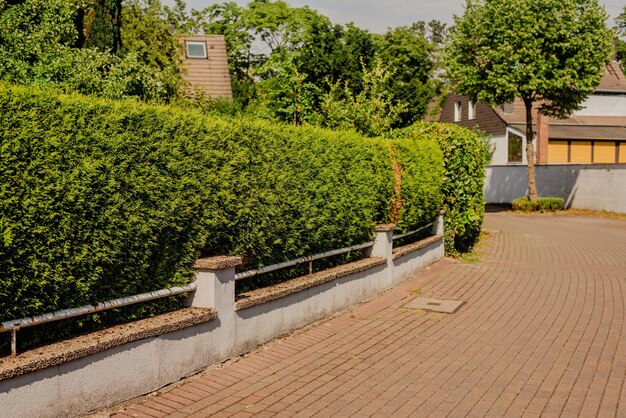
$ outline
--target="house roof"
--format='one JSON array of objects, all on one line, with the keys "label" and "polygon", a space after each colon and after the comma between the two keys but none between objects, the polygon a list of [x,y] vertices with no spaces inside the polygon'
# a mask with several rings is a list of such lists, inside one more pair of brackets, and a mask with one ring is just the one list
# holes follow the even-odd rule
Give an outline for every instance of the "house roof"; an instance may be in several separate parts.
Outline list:
[{"label": "house roof", "polygon": [[626,140],[626,126],[609,126],[587,125],[583,126],[579,125],[560,125],[550,124],[549,138],[554,139],[568,139],[573,140],[578,139],[585,140],[583,139],[606,140]]},{"label": "house roof", "polygon": [[596,92],[626,93],[626,78],[622,70],[618,61],[613,60],[605,67],[605,72],[599,84],[596,89]]},{"label": "house roof", "polygon": [[[477,128],[488,134],[495,135],[503,135],[506,131],[507,122],[498,115],[491,106],[480,103],[476,103],[475,119],[467,120],[464,116],[457,124],[470,129]],[[469,101],[468,97],[452,93],[447,96],[443,105],[439,121],[444,122],[450,122],[454,121],[454,104],[461,101],[462,112],[466,115]]]},{"label": "house roof", "polygon": [[[211,97],[217,97],[232,98],[232,90],[227,55],[226,45],[224,36],[220,35],[194,35],[192,36],[183,36],[180,40],[183,46],[184,53],[182,62],[183,70],[183,79],[189,83],[188,94],[193,95],[196,88],[201,90]],[[186,51],[186,41],[204,42],[206,46],[206,58],[188,58]]]},{"label": "house roof", "polygon": [[[626,140],[626,124],[622,125],[618,125],[610,124],[606,125],[602,124],[590,124],[586,125],[576,124],[558,123],[563,121],[555,121],[551,120],[549,124],[549,139],[577,140]],[[525,132],[526,124],[515,123],[508,126],[517,130],[521,133]],[[533,124],[533,130],[536,130],[536,124]]]}]

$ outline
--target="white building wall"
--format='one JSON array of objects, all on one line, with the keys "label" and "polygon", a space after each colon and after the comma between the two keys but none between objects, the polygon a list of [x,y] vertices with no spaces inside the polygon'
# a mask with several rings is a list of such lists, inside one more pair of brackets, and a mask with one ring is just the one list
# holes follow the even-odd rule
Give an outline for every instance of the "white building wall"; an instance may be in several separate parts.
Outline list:
[{"label": "white building wall", "polygon": [[[527,164],[526,149],[526,137],[518,131],[510,128],[507,128],[505,135],[497,136],[492,136],[490,139],[490,145],[493,152],[490,165],[514,165]],[[514,133],[522,138],[522,163],[508,163],[508,136],[510,132]]]},{"label": "white building wall", "polygon": [[[543,197],[556,196],[564,199],[568,208],[583,209],[626,213],[626,164],[597,164],[591,165],[563,164],[557,165],[536,166],[536,171],[538,190],[539,195]],[[515,198],[527,195],[527,166],[488,166],[486,171],[485,190],[485,203],[510,203]]]},{"label": "white building wall", "polygon": [[585,102],[581,110],[574,112],[574,116],[599,116],[622,117],[626,117],[626,95],[621,95],[617,96],[611,95],[591,95]]}]

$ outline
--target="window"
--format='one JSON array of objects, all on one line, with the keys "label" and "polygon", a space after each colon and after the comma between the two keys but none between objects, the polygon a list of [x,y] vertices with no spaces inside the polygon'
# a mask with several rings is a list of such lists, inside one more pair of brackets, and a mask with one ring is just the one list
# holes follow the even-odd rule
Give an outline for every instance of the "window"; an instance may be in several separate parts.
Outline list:
[{"label": "window", "polygon": [[200,58],[207,59],[206,45],[204,41],[185,41],[186,46],[187,58]]},{"label": "window", "polygon": [[614,141],[598,140],[550,140],[548,151],[548,163],[570,163],[587,164],[591,163],[610,164],[622,162],[622,152],[621,145],[626,144]]},{"label": "window", "polygon": [[460,102],[455,102],[454,109],[454,121],[457,122],[461,121],[461,102],[459,101]]},{"label": "window", "polygon": [[523,142],[522,137],[511,132],[508,132],[508,163],[522,163]]},{"label": "window", "polygon": [[548,149],[548,163],[569,163],[569,142],[565,140],[549,140]]},{"label": "window", "polygon": [[574,163],[591,163],[593,159],[592,156],[592,141],[570,141],[570,155],[569,162]]},{"label": "window", "polygon": [[617,158],[616,143],[613,141],[594,141],[593,146],[593,163],[602,163],[607,164],[616,163]]},{"label": "window", "polygon": [[470,101],[468,103],[468,119],[470,120],[474,120],[476,117],[476,105],[474,102]]}]

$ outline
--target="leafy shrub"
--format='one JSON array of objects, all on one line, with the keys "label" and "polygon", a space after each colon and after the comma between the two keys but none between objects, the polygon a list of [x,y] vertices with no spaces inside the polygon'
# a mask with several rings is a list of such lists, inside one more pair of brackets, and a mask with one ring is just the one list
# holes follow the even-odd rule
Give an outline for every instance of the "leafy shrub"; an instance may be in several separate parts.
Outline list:
[{"label": "leafy shrub", "polygon": [[[298,128],[244,119],[224,120],[173,107],[143,105],[132,101],[117,102],[0,84],[0,151],[0,310],[3,321],[182,284],[190,279],[192,262],[198,257],[220,254],[244,256],[247,269],[370,240],[374,224],[389,222],[394,195],[394,174],[388,141],[311,128]],[[400,224],[408,226],[433,221],[438,205],[441,174],[440,153],[432,142],[414,143],[395,141],[394,146],[404,174],[400,197],[405,203]],[[162,311],[162,304],[154,304],[141,314]]]},{"label": "leafy shrub", "polygon": [[479,238],[484,212],[484,193],[483,189],[485,174],[485,166],[489,156],[489,152],[483,140],[477,133],[452,124],[428,123],[419,122],[410,127],[392,132],[391,136],[395,138],[406,138],[418,141],[433,139],[437,141],[443,152],[444,174],[442,190],[443,198],[443,208],[445,212],[445,221],[444,230],[447,254],[452,254],[469,251]]},{"label": "leafy shrub", "polygon": [[540,198],[535,201],[531,201],[529,197],[524,196],[513,200],[512,205],[513,209],[517,211],[528,212],[539,212],[543,213],[548,212],[555,212],[564,208],[564,199],[556,197],[546,197]]}]

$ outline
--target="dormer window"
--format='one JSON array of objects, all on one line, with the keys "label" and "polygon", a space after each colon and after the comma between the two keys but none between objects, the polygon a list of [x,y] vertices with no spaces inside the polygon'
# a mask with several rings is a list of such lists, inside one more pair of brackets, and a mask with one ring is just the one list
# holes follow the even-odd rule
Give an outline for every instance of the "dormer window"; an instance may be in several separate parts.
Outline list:
[{"label": "dormer window", "polygon": [[454,121],[456,122],[460,122],[461,120],[461,115],[462,105],[460,101],[456,102],[455,101],[454,110]]},{"label": "dormer window", "polygon": [[468,104],[468,119],[470,120],[474,120],[476,117],[476,105],[473,101],[469,101]]},{"label": "dormer window", "polygon": [[207,54],[206,43],[203,41],[185,41],[187,58],[207,59]]}]

